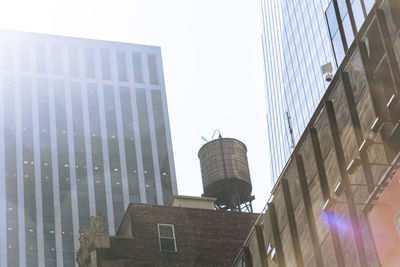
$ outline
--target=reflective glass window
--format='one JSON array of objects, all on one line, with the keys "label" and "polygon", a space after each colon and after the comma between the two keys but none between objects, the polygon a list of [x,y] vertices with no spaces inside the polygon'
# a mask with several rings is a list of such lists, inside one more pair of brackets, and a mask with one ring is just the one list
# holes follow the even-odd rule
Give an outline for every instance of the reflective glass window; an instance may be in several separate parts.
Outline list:
[{"label": "reflective glass window", "polygon": [[75,77],[78,76],[79,76],[79,61],[78,48],[76,45],[72,45],[68,47],[69,59],[69,67],[70,75]]},{"label": "reflective glass window", "polygon": [[18,240],[19,236],[19,232],[25,229],[18,229],[18,197],[16,169],[16,147],[15,124],[15,111],[14,76],[2,76],[3,86],[3,99],[0,99],[2,106],[4,109],[4,132],[5,156],[6,154],[5,161],[6,197],[7,235],[7,242],[8,266],[18,266],[19,262],[19,245]]},{"label": "reflective glass window", "polygon": [[354,35],[350,19],[349,15],[346,15],[343,19],[342,23],[346,39],[347,45],[349,47],[350,47],[354,39]]},{"label": "reflective glass window", "polygon": [[54,94],[55,116],[57,143],[57,150],[59,187],[60,199],[61,219],[62,242],[63,246],[63,255],[64,263],[68,258],[68,254],[74,251],[73,245],[70,241],[73,235],[72,222],[71,190],[70,178],[68,145],[67,130],[67,120],[65,96],[65,86],[64,81],[58,81],[58,80],[53,83]]},{"label": "reflective glass window", "polygon": [[338,8],[339,8],[340,18],[343,19],[345,15],[346,15],[348,11],[347,12],[346,0],[337,0]]},{"label": "reflective glass window", "polygon": [[124,214],[124,205],[122,195],[122,188],[121,171],[120,158],[118,137],[118,133],[116,121],[116,108],[114,98],[114,90],[113,86],[109,85],[104,85],[103,89],[104,97],[104,101],[106,122],[109,160],[111,179],[111,187],[113,204],[115,225],[119,225],[121,221]]},{"label": "reflective glass window", "polygon": [[46,52],[45,48],[46,48],[44,43],[37,43],[36,46],[36,64],[37,72],[40,73],[46,73]]},{"label": "reflective glass window", "polygon": [[[46,260],[46,264],[56,261],[55,244],[54,207],[53,194],[53,186],[51,157],[50,134],[49,97],[48,94],[48,81],[44,79],[38,79],[37,83],[39,120],[40,155],[41,173],[42,199],[43,211],[43,232],[45,241],[44,252]],[[45,266],[51,266],[50,264]]]},{"label": "reflective glass window", "polygon": [[161,91],[157,90],[152,90],[151,94],[152,96],[152,102],[155,128],[158,153],[159,166],[160,170],[160,174],[162,186],[163,191],[164,203],[169,203],[172,197],[172,191],[171,178],[169,164],[169,158],[168,151],[166,130],[164,116],[162,101]]},{"label": "reflective glass window", "polygon": [[101,62],[102,76],[104,80],[111,80],[111,71],[110,58],[110,54],[108,50],[106,49],[101,49]]},{"label": "reflective glass window", "polygon": [[119,81],[126,82],[127,82],[126,62],[125,57],[125,53],[122,51],[117,51],[117,55],[116,53],[117,59],[118,75]]},{"label": "reflective glass window", "polygon": [[326,12],[327,22],[328,20],[329,29],[332,37],[333,36],[334,36],[338,29],[338,24],[334,7],[333,1],[331,1]]},{"label": "reflective glass window", "polygon": [[101,132],[100,125],[99,104],[98,89],[96,84],[87,84],[87,94],[89,114],[92,155],[95,195],[96,209],[101,211],[103,216],[105,217],[105,223],[106,231],[108,231],[107,209],[106,200],[105,186],[104,173],[104,165],[102,145]]},{"label": "reflective glass window", "polygon": [[13,69],[13,58],[12,54],[13,50],[13,45],[11,41],[9,40],[1,40],[1,52],[2,62],[3,68],[9,70]]},{"label": "reflective glass window", "polygon": [[53,44],[52,49],[52,57],[53,69],[53,73],[57,75],[61,75],[63,74],[62,57],[62,48],[60,44]]},{"label": "reflective glass window", "polygon": [[156,55],[154,54],[148,54],[148,65],[150,81],[150,84],[157,85],[159,84],[158,77],[157,64]]},{"label": "reflective glass window", "polygon": [[25,72],[29,71],[30,67],[30,57],[29,48],[28,44],[29,44],[26,40],[19,42],[19,68],[21,72]]},{"label": "reflective glass window", "polygon": [[334,37],[332,41],[336,57],[336,59],[339,66],[345,55],[345,53],[341,37],[339,31]]},{"label": "reflective glass window", "polygon": [[369,13],[374,5],[375,4],[375,0],[364,0],[364,3],[367,14],[369,14]]},{"label": "reflective glass window", "polygon": [[21,77],[20,80],[21,110],[22,142],[23,169],[24,203],[25,211],[24,215],[25,225],[26,251],[27,262],[31,262],[32,266],[37,266],[38,263],[36,243],[37,245],[36,226],[36,203],[35,180],[34,163],[33,140],[32,106],[32,89],[29,77]]},{"label": "reflective glass window", "polygon": [[85,59],[85,63],[86,77],[89,78],[94,78],[95,76],[94,50],[92,47],[85,47],[84,51]]},{"label": "reflective glass window", "polygon": [[356,25],[358,31],[360,29],[365,19],[364,14],[361,3],[361,0],[354,0],[354,1],[352,4],[352,9]]},{"label": "reflective glass window", "polygon": [[136,149],[134,131],[134,123],[138,123],[133,121],[132,113],[131,96],[129,87],[120,87],[120,98],[122,118],[123,122],[123,126],[126,162],[127,169],[128,179],[129,194],[130,202],[140,202],[140,196],[138,179],[137,164]]},{"label": "reflective glass window", "polygon": [[83,112],[81,90],[81,84],[77,82],[71,82],[71,99],[73,132],[74,138],[75,162],[75,167],[76,179],[78,194],[78,210],[80,226],[85,227],[89,227],[88,223],[89,215],[88,183],[87,176],[86,159],[85,138],[83,116]]},{"label": "reflective glass window", "polygon": [[155,187],[154,170],[152,151],[151,140],[151,135],[149,125],[149,116],[147,106],[147,98],[146,94],[145,89],[140,88],[136,89],[137,107],[139,121],[139,125],[141,142],[143,163],[145,182],[147,201],[147,203],[153,204],[157,203],[157,199]]},{"label": "reflective glass window", "polygon": [[135,82],[138,83],[143,83],[143,79],[142,66],[141,54],[139,53],[134,52],[132,55],[132,61],[134,70],[134,74]]}]

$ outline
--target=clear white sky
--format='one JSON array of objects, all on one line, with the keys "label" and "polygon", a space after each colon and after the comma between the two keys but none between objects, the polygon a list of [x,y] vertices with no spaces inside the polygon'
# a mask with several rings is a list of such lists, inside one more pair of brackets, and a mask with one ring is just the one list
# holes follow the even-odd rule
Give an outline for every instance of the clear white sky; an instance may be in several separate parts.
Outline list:
[{"label": "clear white sky", "polygon": [[201,136],[210,139],[215,129],[219,129],[224,137],[232,137],[243,141],[248,149],[248,156],[253,187],[253,194],[257,197],[254,206],[256,211],[261,211],[269,196],[270,189],[267,140],[266,110],[261,39],[260,0],[22,0],[1,0],[0,5],[0,28],[71,36],[161,46],[162,52],[170,121],[179,193],[187,195],[199,195],[203,192],[199,161],[197,155],[199,149],[203,143]]}]

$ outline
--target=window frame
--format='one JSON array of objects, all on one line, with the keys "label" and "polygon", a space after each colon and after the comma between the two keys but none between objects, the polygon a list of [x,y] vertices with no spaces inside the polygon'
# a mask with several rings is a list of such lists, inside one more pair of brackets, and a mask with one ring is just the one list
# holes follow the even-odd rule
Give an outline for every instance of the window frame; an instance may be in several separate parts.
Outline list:
[{"label": "window frame", "polygon": [[[168,224],[158,223],[157,226],[158,236],[159,242],[159,246],[160,252],[163,252],[176,253],[177,251],[176,239],[175,234],[174,225],[172,224]],[[174,250],[168,250],[162,249],[161,243],[161,239],[169,239],[169,240],[173,239],[174,241]],[[161,237],[160,234],[160,226],[167,226],[172,228],[172,238],[170,237]]]}]

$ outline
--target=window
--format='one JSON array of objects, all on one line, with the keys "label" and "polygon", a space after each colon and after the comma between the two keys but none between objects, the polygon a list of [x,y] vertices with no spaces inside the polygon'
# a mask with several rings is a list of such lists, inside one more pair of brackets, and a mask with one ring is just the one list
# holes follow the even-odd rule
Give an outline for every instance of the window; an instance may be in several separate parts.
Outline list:
[{"label": "window", "polygon": [[176,246],[174,228],[174,226],[169,224],[158,224],[158,233],[159,237],[160,251],[167,252],[175,252],[177,251]]},{"label": "window", "polygon": [[150,81],[150,84],[154,85],[158,85],[159,84],[158,77],[157,67],[156,56],[155,54],[148,54],[148,65]]}]

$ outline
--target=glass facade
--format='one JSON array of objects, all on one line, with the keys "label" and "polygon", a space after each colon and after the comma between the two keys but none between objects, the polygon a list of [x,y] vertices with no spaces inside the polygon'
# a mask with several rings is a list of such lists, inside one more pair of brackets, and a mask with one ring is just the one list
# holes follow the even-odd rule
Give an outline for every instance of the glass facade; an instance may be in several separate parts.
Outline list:
[{"label": "glass facade", "polygon": [[330,39],[325,20],[325,12],[330,0],[262,0],[262,20],[263,34],[262,38],[265,72],[267,111],[268,134],[270,153],[271,183],[275,183],[284,167],[295,145],[299,139],[328,85],[325,81],[320,67],[330,61],[335,66]]},{"label": "glass facade", "polygon": [[336,64],[339,66],[352,43],[356,34],[360,29],[364,21],[375,3],[375,0],[331,0],[326,10],[326,19],[335,56]]},{"label": "glass facade", "polygon": [[9,31],[0,31],[0,236],[0,266],[61,266],[65,267],[76,266],[75,253],[79,245],[79,227],[89,227],[89,217],[100,210],[105,219],[107,233],[114,235],[130,202],[137,202],[157,204],[168,204],[173,194],[177,194],[177,190],[160,51],[158,47]]}]

